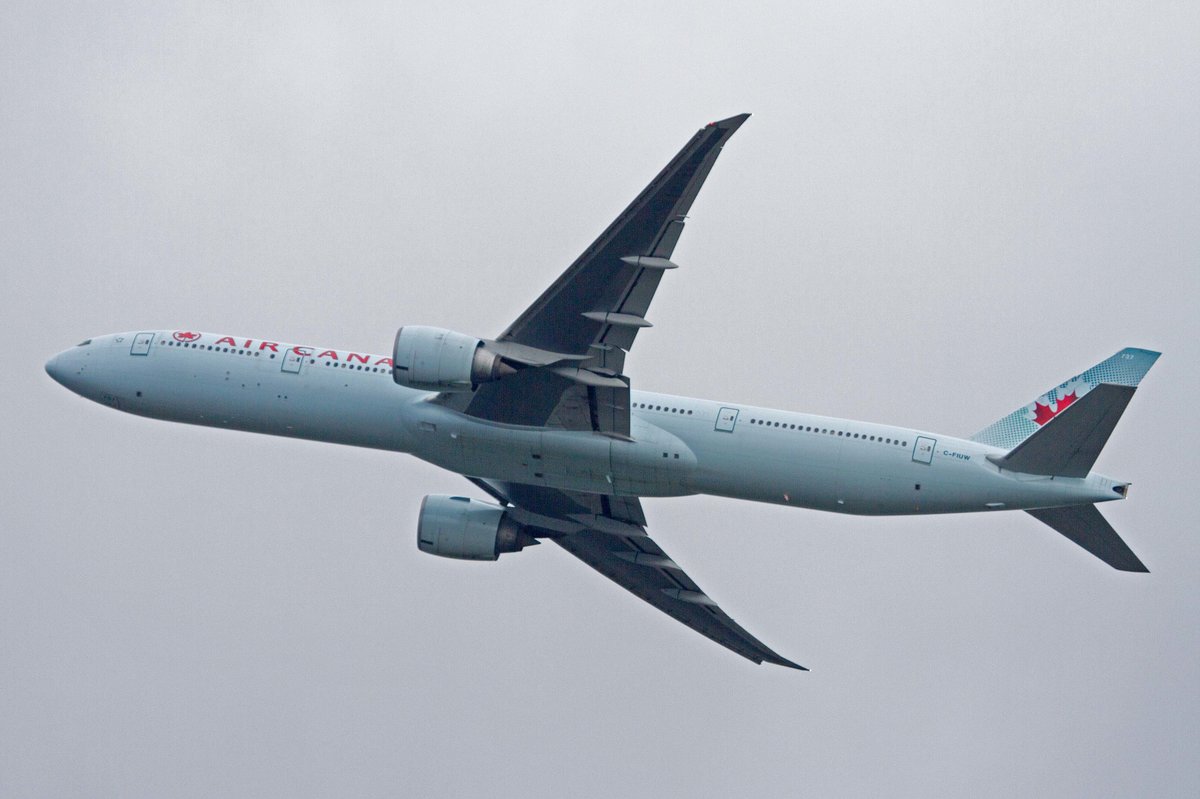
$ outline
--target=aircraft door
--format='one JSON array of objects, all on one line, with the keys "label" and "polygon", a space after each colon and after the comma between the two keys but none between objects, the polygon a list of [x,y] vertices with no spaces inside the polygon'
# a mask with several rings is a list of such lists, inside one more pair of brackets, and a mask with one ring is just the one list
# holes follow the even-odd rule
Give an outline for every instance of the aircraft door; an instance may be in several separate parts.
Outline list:
[{"label": "aircraft door", "polygon": [[281,368],[282,372],[298,374],[300,372],[306,356],[297,353],[294,348],[288,348],[284,354]]},{"label": "aircraft door", "polygon": [[930,464],[932,460],[936,444],[936,440],[928,437],[918,436],[913,451],[912,460],[919,463]]},{"label": "aircraft door", "polygon": [[143,332],[135,335],[130,351],[130,355],[135,355],[144,356],[149,354],[152,342],[155,336],[155,333]]},{"label": "aircraft door", "polygon": [[738,409],[726,407],[722,407],[718,414],[714,430],[721,432],[733,432],[739,413]]}]

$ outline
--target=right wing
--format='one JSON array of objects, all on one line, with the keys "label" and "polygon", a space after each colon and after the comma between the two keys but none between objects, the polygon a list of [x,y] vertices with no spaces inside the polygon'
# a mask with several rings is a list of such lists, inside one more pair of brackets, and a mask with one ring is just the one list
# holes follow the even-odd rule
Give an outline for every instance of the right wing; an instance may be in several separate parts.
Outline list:
[{"label": "right wing", "polygon": [[648,326],[644,317],[664,269],[674,267],[669,261],[685,224],[686,216],[725,143],[750,115],[742,114],[704,126],[637,197],[546,291],[497,339],[553,352],[585,354],[598,343],[612,344],[627,352],[639,327]]},{"label": "right wing", "polygon": [[749,115],[745,114],[714,122],[699,130],[655,178],[604,231],[489,347],[506,359],[523,367],[514,374],[479,386],[472,394],[447,394],[438,400],[471,416],[504,423],[592,431],[616,437],[630,436],[629,380],[624,373],[624,360],[640,328],[651,326],[645,317],[665,270],[676,268],[670,259],[685,223],[686,216],[724,145]]},{"label": "right wing", "polygon": [[757,663],[765,662],[802,670],[807,669],[780,656],[745,630],[723,611],[700,588],[644,531],[645,519],[638,498],[579,493],[523,484],[511,484],[468,478],[487,493],[510,506],[515,519],[529,527],[537,528],[534,535],[549,538],[585,563],[637,596],[708,638]]}]

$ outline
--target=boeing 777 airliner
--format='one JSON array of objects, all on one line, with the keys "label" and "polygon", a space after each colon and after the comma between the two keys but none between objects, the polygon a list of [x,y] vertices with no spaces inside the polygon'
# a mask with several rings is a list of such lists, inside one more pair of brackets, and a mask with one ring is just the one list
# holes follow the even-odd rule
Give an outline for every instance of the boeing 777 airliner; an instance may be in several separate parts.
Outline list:
[{"label": "boeing 777 airliner", "polygon": [[1125,498],[1129,484],[1091,470],[1139,382],[1160,354],[1127,347],[968,438],[741,404],[633,391],[624,365],[662,276],[677,266],[670,260],[692,203],[725,143],[749,115],[740,115],[703,127],[635,200],[536,301],[494,340],[423,326],[401,326],[387,355],[187,330],[143,330],[91,338],[51,358],[45,369],[57,382],[89,399],[138,416],[403,452],[463,475],[495,502],[454,496],[427,496],[417,518],[418,547],[443,557],[491,561],[546,538],[694,630],[753,661],[803,668],[777,654],[733,621],[648,535],[639,497],[709,494],[866,516],[1022,509],[1119,570],[1147,570],[1098,511],[1095,504]]}]

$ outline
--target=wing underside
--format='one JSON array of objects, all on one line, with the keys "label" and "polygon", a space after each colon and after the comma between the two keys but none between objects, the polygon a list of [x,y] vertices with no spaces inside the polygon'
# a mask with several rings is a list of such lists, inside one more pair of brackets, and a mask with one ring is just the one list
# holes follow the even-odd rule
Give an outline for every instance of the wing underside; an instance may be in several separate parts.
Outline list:
[{"label": "wing underside", "polygon": [[578,493],[521,484],[505,484],[473,479],[474,483],[495,498],[513,507],[519,518],[540,537],[549,538],[576,557],[630,592],[699,633],[740,655],[757,663],[770,663],[802,670],[806,668],[780,656],[745,630],[718,606],[644,531],[645,520],[638,499]]}]

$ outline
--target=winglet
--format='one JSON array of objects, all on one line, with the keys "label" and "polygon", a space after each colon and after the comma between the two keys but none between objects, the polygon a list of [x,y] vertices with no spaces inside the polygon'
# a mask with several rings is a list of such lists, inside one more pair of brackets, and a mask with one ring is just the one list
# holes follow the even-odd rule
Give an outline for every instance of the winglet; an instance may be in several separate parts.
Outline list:
[{"label": "winglet", "polygon": [[758,663],[768,663],[794,669],[799,671],[808,672],[808,668],[778,656],[772,657],[765,657]]},{"label": "winglet", "polygon": [[743,113],[725,119],[709,123],[706,127],[714,127],[731,131],[735,131],[750,117],[750,113]]}]

